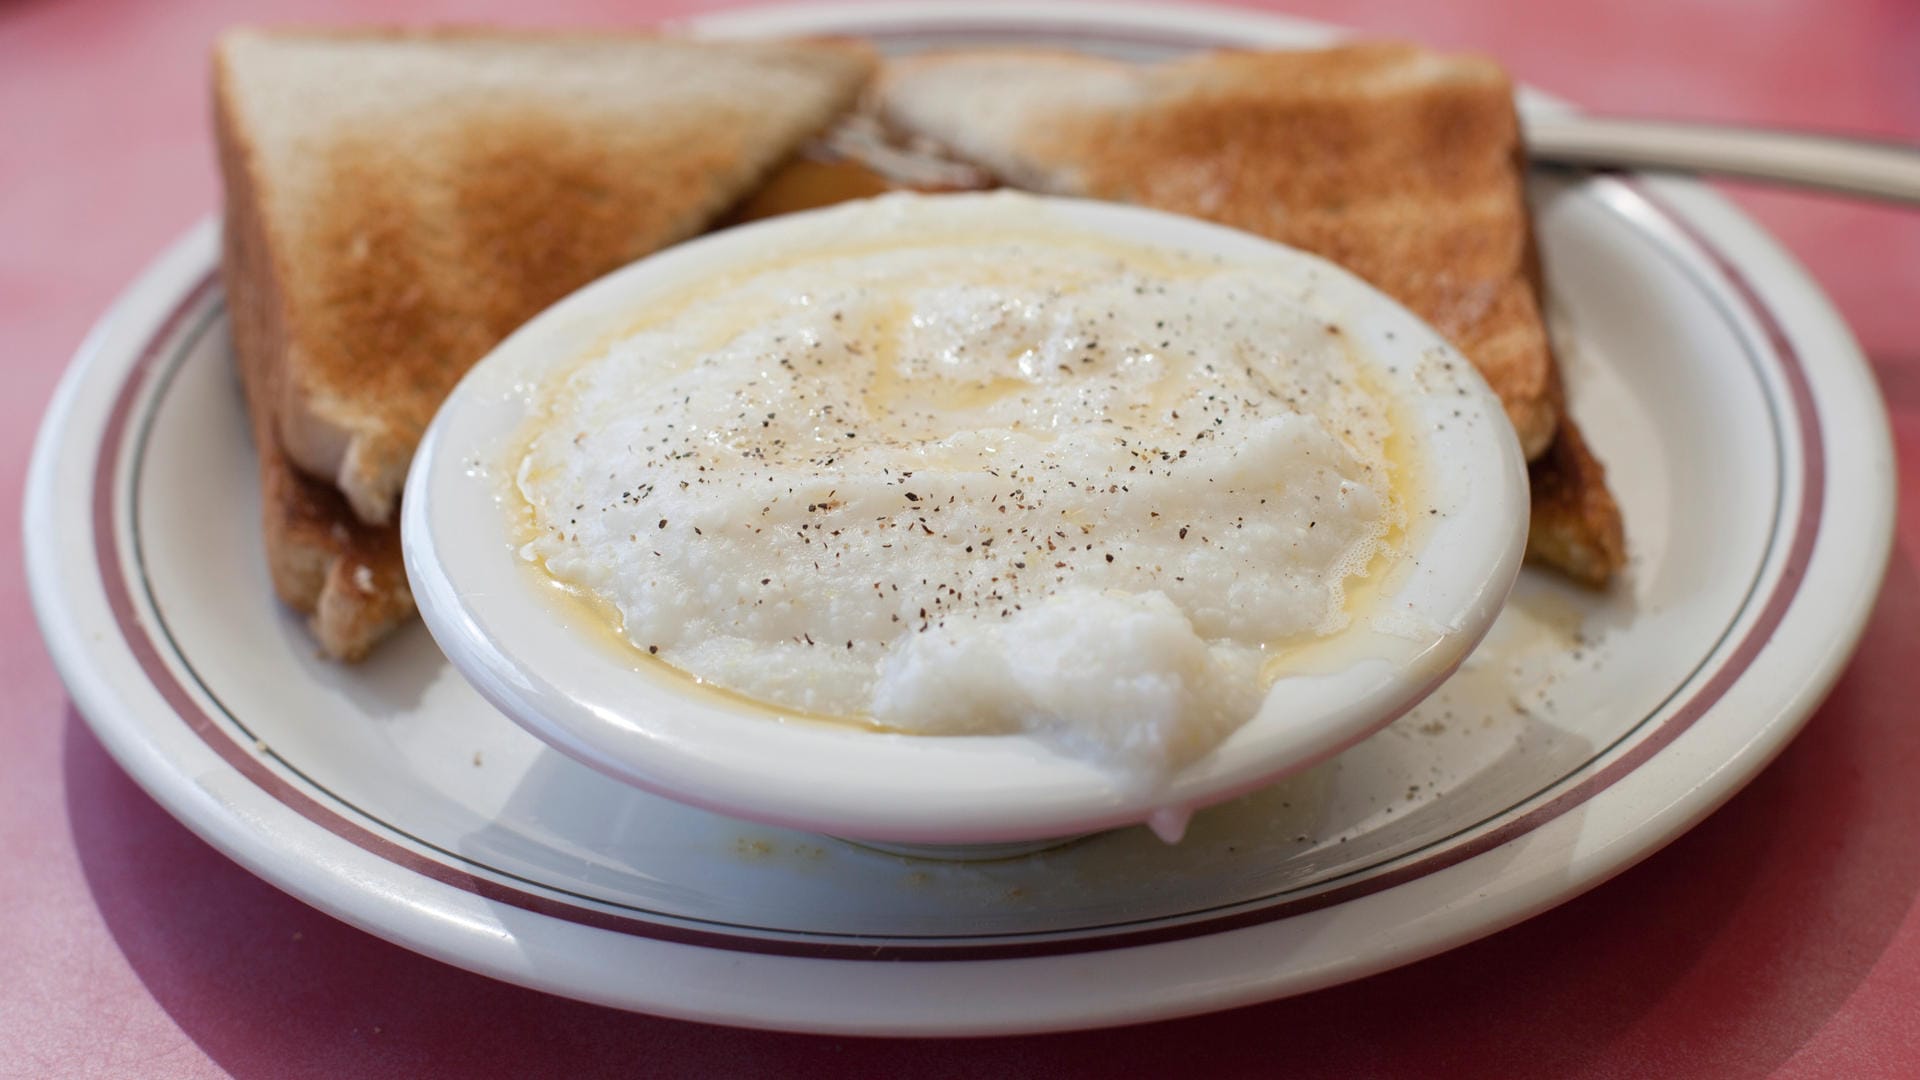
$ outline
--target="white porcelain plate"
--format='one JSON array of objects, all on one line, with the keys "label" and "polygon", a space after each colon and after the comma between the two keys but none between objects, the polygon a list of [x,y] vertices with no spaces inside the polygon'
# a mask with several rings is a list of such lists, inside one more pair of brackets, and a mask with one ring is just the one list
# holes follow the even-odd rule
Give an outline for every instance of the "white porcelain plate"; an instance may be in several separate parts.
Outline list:
[{"label": "white porcelain plate", "polygon": [[[216,226],[194,228],[129,289],[83,346],[48,413],[29,481],[26,528],[33,598],[52,652],[79,706],[116,759],[173,814],[248,868],[326,911],[407,947],[486,974],[597,1002],[702,1020],[801,1030],[877,1033],[982,1033],[1066,1029],[1198,1012],[1307,990],[1411,961],[1496,930],[1579,893],[1656,849],[1720,804],[1787,742],[1837,675],[1876,595],[1893,528],[1892,459],[1883,408],[1856,345],[1818,290],[1770,239],[1716,196],[1683,182],[1539,180],[1533,191],[1574,407],[1623,501],[1633,561],[1625,582],[1602,598],[1528,571],[1489,640],[1435,696],[1382,733],[1280,786],[1204,812],[1178,848],[1132,828],[1024,859],[968,865],[919,861],[710,815],[629,788],[552,751],[481,702],[416,626],[351,670],[320,661],[301,624],[271,601],[257,529],[254,471],[216,277]],[[1013,40],[1146,58],[1210,44],[1314,42],[1325,31],[1259,16],[1175,8],[787,8],[708,20],[713,34],[869,33],[888,49]]]}]

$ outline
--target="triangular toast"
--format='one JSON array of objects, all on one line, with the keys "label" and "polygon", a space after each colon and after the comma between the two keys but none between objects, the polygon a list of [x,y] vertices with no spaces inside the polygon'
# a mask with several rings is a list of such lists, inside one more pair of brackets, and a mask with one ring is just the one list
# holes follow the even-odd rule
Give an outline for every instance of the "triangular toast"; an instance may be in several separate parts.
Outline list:
[{"label": "triangular toast", "polygon": [[696,233],[852,100],[873,61],[864,48],[840,43],[716,44],[649,36],[510,33],[240,33],[226,35],[216,54],[216,92],[229,165],[248,172],[252,194],[238,209],[256,217],[288,334],[273,400],[280,442],[303,471],[332,480],[365,522],[389,521],[416,440],[447,391],[471,363],[524,319],[597,274]]},{"label": "triangular toast", "polygon": [[223,36],[214,57],[215,114],[227,208],[224,271],[236,345],[261,458],[266,540],[276,589],[294,608],[313,613],[316,633],[330,656],[355,658],[411,612],[391,518],[413,447],[448,390],[499,339],[554,300],[616,267],[701,231],[853,101],[875,62],[867,47],[844,42],[700,43],[651,35],[460,31],[236,31]]},{"label": "triangular toast", "polygon": [[1590,584],[1604,584],[1625,562],[1620,517],[1601,468],[1566,418],[1557,370],[1541,313],[1538,259],[1523,191],[1523,159],[1510,82],[1498,65],[1482,58],[1440,55],[1409,45],[1375,43],[1299,52],[1215,52],[1144,66],[1068,53],[997,49],[931,54],[888,63],[874,90],[882,120],[898,132],[931,139],[1013,187],[1129,202],[1221,221],[1319,254],[1350,268],[1421,315],[1474,361],[1501,398],[1533,468],[1535,498],[1533,557]]}]

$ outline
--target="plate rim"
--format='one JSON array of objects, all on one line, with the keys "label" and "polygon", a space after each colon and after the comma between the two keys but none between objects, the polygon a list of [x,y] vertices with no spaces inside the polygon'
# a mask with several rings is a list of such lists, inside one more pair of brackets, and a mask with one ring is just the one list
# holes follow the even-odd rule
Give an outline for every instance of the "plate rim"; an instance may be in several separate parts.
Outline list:
[{"label": "plate rim", "polygon": [[[445,926],[396,928],[358,905],[364,898],[329,886],[324,873],[297,859],[291,869],[274,853],[252,850],[231,819],[243,802],[235,793],[178,776],[158,746],[142,738],[138,722],[108,716],[117,688],[88,681],[85,635],[66,623],[51,567],[57,561],[48,530],[34,525],[51,521],[59,478],[52,475],[60,432],[76,408],[86,372],[159,309],[179,301],[181,270],[211,253],[214,225],[205,220],[164,253],[114,303],[86,339],[63,377],[36,443],[27,489],[26,543],[33,602],[51,651],[82,712],[124,768],[178,818],[256,874],[362,928],[461,966],[577,997],[689,1018],[806,1030],[878,1033],[973,1033],[1047,1030],[1183,1014],[1296,992],[1410,961],[1499,928],[1578,893],[1652,852],[1725,800],[1785,744],[1830,685],[1864,626],[1893,542],[1892,447],[1870,369],[1819,289],[1770,237],[1715,195],[1680,181],[1648,181],[1682,224],[1693,226],[1721,250],[1737,249],[1769,271],[1756,285],[1755,302],[1804,334],[1825,334],[1832,356],[1821,358],[1840,382],[1825,392],[1866,408],[1847,429],[1825,425],[1871,468],[1859,480],[1859,497],[1873,520],[1859,532],[1853,592],[1825,598],[1841,632],[1829,635],[1783,703],[1708,781],[1696,783],[1597,852],[1570,851],[1566,880],[1559,889],[1513,889],[1507,907],[1491,921],[1460,913],[1445,926],[1429,924],[1426,936],[1288,980],[1253,980],[1236,995],[1213,994],[1143,1008],[1063,1006],[993,1025],[939,1020],[852,1022],[797,1013],[743,1017],[737,1008],[702,1008],[695,1002],[636,1001],[613,986],[584,991],[578,981],[506,962],[476,960],[468,942]],[[1076,18],[1086,27],[1114,18],[1112,9],[1040,8],[1044,18]],[[1505,848],[1504,844],[1439,872],[1454,873]],[[1163,18],[1184,18],[1186,9],[1151,8]],[[1222,931],[1214,939],[1255,933],[1255,927]],[[1232,12],[1231,17],[1273,23],[1256,13]],[[951,12],[955,4],[905,5]],[[785,15],[821,8],[779,8]],[[698,947],[655,943],[671,951]],[[479,917],[499,916],[480,903]],[[970,11],[991,11],[1004,5],[982,5]]]}]

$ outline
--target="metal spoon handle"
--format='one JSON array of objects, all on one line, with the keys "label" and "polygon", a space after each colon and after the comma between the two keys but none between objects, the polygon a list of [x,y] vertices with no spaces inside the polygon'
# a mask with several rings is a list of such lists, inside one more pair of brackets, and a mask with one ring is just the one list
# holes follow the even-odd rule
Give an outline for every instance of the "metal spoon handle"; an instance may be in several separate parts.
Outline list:
[{"label": "metal spoon handle", "polygon": [[1699,123],[1595,118],[1576,115],[1527,116],[1524,129],[1533,160],[1566,165],[1697,171],[1802,187],[1920,206],[1920,147],[1861,139]]}]

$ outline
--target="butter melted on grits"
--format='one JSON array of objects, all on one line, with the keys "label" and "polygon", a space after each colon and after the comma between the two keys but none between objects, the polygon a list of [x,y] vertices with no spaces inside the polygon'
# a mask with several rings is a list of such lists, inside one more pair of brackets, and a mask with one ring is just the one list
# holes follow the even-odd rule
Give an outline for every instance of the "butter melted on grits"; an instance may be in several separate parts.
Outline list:
[{"label": "butter melted on grits", "polygon": [[1069,752],[1148,780],[1201,755],[1262,707],[1264,655],[1344,628],[1346,580],[1365,570],[1401,517],[1387,473],[1388,411],[1330,314],[1316,310],[1312,282],[1260,268],[1127,248],[1083,236],[905,238],[898,244],[800,257],[714,283],[586,361],[542,392],[515,479],[527,513],[524,557],[613,606],[632,645],[700,679],[774,705],[925,733],[1032,732]]}]

